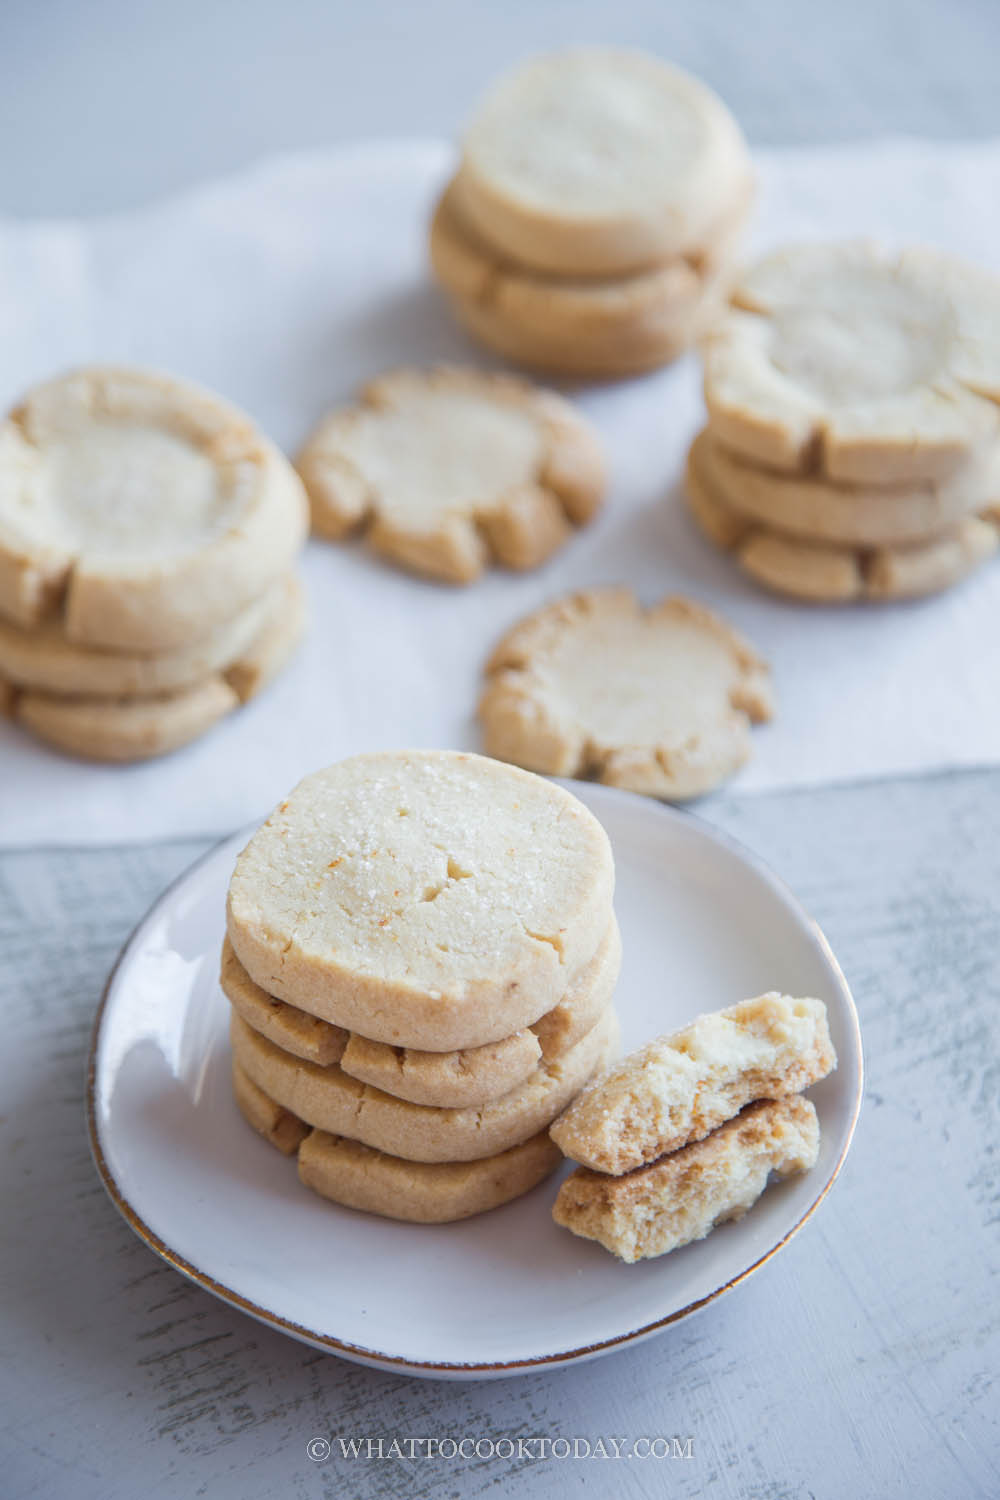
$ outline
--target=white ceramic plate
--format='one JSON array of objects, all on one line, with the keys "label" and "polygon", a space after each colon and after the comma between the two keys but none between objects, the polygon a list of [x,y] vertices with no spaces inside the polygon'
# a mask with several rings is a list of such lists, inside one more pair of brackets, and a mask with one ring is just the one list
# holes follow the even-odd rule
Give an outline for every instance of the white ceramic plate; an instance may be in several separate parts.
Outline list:
[{"label": "white ceramic plate", "polygon": [[780,1249],[818,1206],[843,1164],[861,1103],[862,1063],[857,1017],[847,985],[821,933],[787,890],[747,852],[691,816],[603,786],[572,785],[610,833],[618,874],[616,902],[626,953],[617,998],[627,1049],[707,1011],[772,988],[825,1000],[840,1067],[811,1092],[822,1126],[821,1158],[810,1174],[773,1186],[744,1218],[665,1258],[629,1266],[552,1224],[553,1178],[511,1205],[456,1225],[412,1227],[330,1205],[300,1186],[294,1165],[246,1127],[230,1096],[227,1005],[216,981],[228,881],[244,833],[217,847],[168,890],[132,935],[109,981],[94,1036],[87,1097],[96,1162],[111,1197],[138,1234],[176,1268],[216,1295],[299,1339],[366,1364],[435,1377],[484,1378],[581,1360],[650,1336],[731,1288]]}]

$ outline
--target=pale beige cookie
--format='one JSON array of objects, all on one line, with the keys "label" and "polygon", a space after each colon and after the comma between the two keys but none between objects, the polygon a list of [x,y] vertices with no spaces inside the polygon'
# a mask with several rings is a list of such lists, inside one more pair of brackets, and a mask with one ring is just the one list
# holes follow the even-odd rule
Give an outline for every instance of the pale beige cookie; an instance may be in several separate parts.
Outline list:
[{"label": "pale beige cookie", "polygon": [[157,654],[133,654],[85,647],[67,641],[61,620],[55,617],[28,631],[0,619],[0,671],[13,682],[57,695],[81,697],[147,697],[179,691],[226,670],[250,650],[264,629],[277,627],[285,614],[297,585],[289,578],[271,585],[264,595],[231,619],[221,624],[195,645]]},{"label": "pale beige cookie", "polygon": [[313,1129],[299,1150],[299,1174],[303,1183],[317,1193],[341,1205],[393,1219],[417,1223],[447,1223],[496,1208],[528,1192],[558,1168],[560,1157],[545,1131],[498,1154],[471,1161],[439,1163],[413,1162],[377,1151],[354,1140]]},{"label": "pale beige cookie", "polygon": [[684,490],[691,514],[709,540],[732,552],[743,570],[771,591],[809,603],[843,603],[866,599],[881,601],[918,597],[947,589],[963,580],[996,552],[1000,541],[1000,530],[988,511],[983,517],[968,517],[948,532],[923,543],[866,550],[804,540],[773,531],[734,511],[709,483],[696,444],[689,455]]},{"label": "pale beige cookie", "polygon": [[632,324],[624,334],[592,335],[585,340],[568,335],[558,338],[525,320],[519,322],[498,313],[491,303],[458,296],[452,299],[452,308],[459,322],[482,344],[511,363],[541,372],[594,380],[616,380],[654,370],[680,357],[710,331],[723,313],[725,303],[721,295],[707,295],[686,314]]},{"label": "pale beige cookie", "polygon": [[562,1001],[535,1024],[497,1042],[461,1051],[433,1052],[391,1046],[351,1033],[339,1062],[344,1073],[409,1102],[448,1108],[469,1108],[489,1103],[523,1084],[532,1075],[541,1059],[556,1061],[594,1027],[611,1004],[620,966],[621,940],[615,923],[592,961],[584,967]]},{"label": "pale beige cookie", "polygon": [[749,156],[741,132],[723,103],[701,81],[642,52],[616,48],[577,47],[526,61],[492,86],[465,132],[455,192],[463,216],[488,244],[523,265],[557,273],[615,275],[643,268],[702,247],[721,214],[740,198],[750,173]]},{"label": "pale beige cookie", "polygon": [[772,702],[768,668],[742,639],[713,613],[687,600],[671,597],[644,611],[628,589],[607,588],[573,595],[529,616],[505,636],[486,665],[490,682],[478,706],[488,753],[538,771],[569,776],[592,775],[602,782],[661,797],[682,799],[700,795],[736,771],[750,754],[750,724],[771,718]]},{"label": "pale beige cookie", "polygon": [[988,452],[974,455],[946,478],[899,485],[849,485],[818,477],[805,477],[764,469],[731,453],[705,430],[695,439],[694,448],[706,479],[726,504],[769,529],[810,541],[829,542],[862,548],[919,543],[947,531],[1000,498],[1000,450],[994,445]]},{"label": "pale beige cookie", "polygon": [[560,1001],[579,970],[593,957],[611,921],[614,869],[608,837],[594,816],[567,791],[530,774],[479,756],[447,751],[388,751],[354,757],[308,777],[281,803],[238,858],[229,889],[227,932],[247,973],[268,993],[372,1039],[439,1052],[483,1045],[530,1025]]},{"label": "pale beige cookie", "polygon": [[437,207],[430,230],[430,256],[440,283],[456,302],[457,316],[501,353],[533,365],[575,374],[616,375],[644,370],[677,354],[709,325],[709,313],[717,315],[734,274],[734,261],[746,207],[719,227],[711,244],[698,256],[678,258],[649,271],[614,280],[547,276],[522,270],[500,260],[459,221],[448,188]]},{"label": "pale beige cookie", "polygon": [[413,1103],[459,1108],[482,1104],[500,1096],[528,1079],[542,1057],[557,1058],[590,1030],[611,1003],[621,961],[621,938],[615,922],[592,960],[586,965],[560,1003],[535,1023],[495,1043],[459,1051],[433,1052],[397,1047],[348,1032],[270,996],[249,978],[226,939],[223,946],[220,986],[245,1023],[291,1055],[324,1065],[337,1061],[346,1074]]},{"label": "pale beige cookie", "polygon": [[350,1036],[349,1032],[270,995],[252,980],[237,958],[228,937],[223,942],[220,966],[220,986],[235,1011],[247,1025],[287,1053],[323,1066],[340,1061]]},{"label": "pale beige cookie", "polygon": [[30,629],[52,614],[61,612],[64,634],[71,642],[133,653],[170,651],[196,644],[215,628],[245,609],[289,568],[304,541],[307,517],[302,485],[289,464],[240,411],[194,385],[145,371],[109,368],[84,369],[36,387],[0,426],[0,615]]},{"label": "pale beige cookie", "polygon": [[81,758],[113,762],[129,762],[157,757],[178,749],[201,736],[240,704],[236,693],[221,677],[211,677],[192,687],[168,696],[133,699],[68,698],[27,690],[19,693],[14,706],[14,719],[40,739],[61,750]]},{"label": "pale beige cookie", "polygon": [[596,1171],[620,1175],[702,1138],[750,1103],[763,1098],[779,1099],[801,1091],[827,1075],[837,1065],[823,1002],[813,998],[794,998],[772,992],[699,1017],[680,1031],[651,1041],[594,1080],[551,1127],[551,1135],[565,1155]]},{"label": "pale beige cookie", "polygon": [[322,1067],[285,1053],[233,1014],[230,1033],[234,1056],[243,1070],[269,1097],[311,1125],[334,1134],[345,1134],[379,1150],[417,1161],[450,1162],[475,1159],[507,1150],[550,1124],[599,1067],[612,1060],[618,1050],[618,1023],[614,1011],[609,1009],[588,1034],[557,1059],[542,1061],[526,1081],[506,1094],[479,1107],[450,1109],[414,1104],[351,1078],[336,1064]]},{"label": "pale beige cookie", "polygon": [[399,370],[366,386],[358,403],[324,418],[299,455],[298,466],[311,500],[314,531],[335,539],[366,523],[371,546],[401,565],[444,581],[463,583],[476,579],[491,559],[513,569],[535,568],[570,538],[574,527],[589,520],[600,503],[605,483],[604,463],[594,434],[566,400],[510,377],[454,368],[427,370]]},{"label": "pale beige cookie", "polygon": [[705,395],[712,433],[733,450],[779,469],[816,471],[838,481],[885,484],[942,478],[1000,432],[1000,279],[944,256],[926,252],[891,253],[867,243],[796,246],[768,256],[744,274],[733,297],[737,307],[712,338],[705,352]]},{"label": "pale beige cookie", "polygon": [[758,1102],[702,1140],[623,1176],[613,1177],[580,1166],[563,1182],[552,1210],[554,1221],[581,1237],[595,1240],[628,1264],[655,1257],[705,1237],[718,1224],[742,1217],[762,1195],[772,1171],[780,1179],[811,1170],[819,1154],[819,1126],[813,1104],[797,1095],[783,1100]]},{"label": "pale beige cookie", "polygon": [[234,1061],[232,1068],[232,1083],[235,1102],[246,1121],[260,1134],[285,1155],[295,1154],[310,1131],[310,1127],[268,1097]]},{"label": "pale beige cookie", "polygon": [[168,754],[201,736],[273,678],[299,641],[304,620],[300,587],[292,578],[281,589],[280,607],[249,649],[223,674],[208,677],[175,693],[133,698],[119,697],[62,696],[31,689],[15,689],[11,711],[13,717],[39,738],[75,756],[102,761],[131,762]]}]

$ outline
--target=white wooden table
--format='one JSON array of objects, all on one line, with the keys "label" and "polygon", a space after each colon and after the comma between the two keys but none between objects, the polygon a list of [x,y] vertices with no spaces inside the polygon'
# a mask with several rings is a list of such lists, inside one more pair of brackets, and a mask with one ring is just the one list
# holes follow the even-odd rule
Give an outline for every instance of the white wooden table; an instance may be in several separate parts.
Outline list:
[{"label": "white wooden table", "polygon": [[[96,851],[32,851],[0,856],[0,998],[13,1083],[2,1100],[0,1494],[12,1500],[211,1496],[215,1500],[328,1496],[703,1495],[771,1500],[994,1499],[1000,1495],[998,1178],[1000,955],[1000,771],[706,802],[702,813],[752,846],[790,883],[826,930],[857,997],[869,1061],[866,1103],[852,1155],[828,1203],[785,1252],[732,1295],[649,1343],[580,1367],[482,1385],[412,1381],[355,1367],[269,1332],[185,1282],[137,1241],[104,1195],[90,1160],[83,1123],[83,1072],[89,1029],[105,975],[130,928],[166,883],[206,847],[199,841]],[[87,9],[63,3],[9,8],[0,23],[0,114],[17,146],[0,155],[0,212],[87,211],[128,204],[271,148],[360,134],[449,131],[488,74],[520,51],[585,34],[643,42],[698,68],[728,94],[756,139],[818,139],[909,130],[931,135],[1000,134],[1000,11],[971,3],[849,3],[807,15],[789,0],[744,19],[723,4],[585,6],[426,4],[417,22],[402,6],[240,6],[180,0],[144,15],[121,0]],[[340,1439],[525,1439],[521,1458],[407,1457],[310,1460],[307,1443]],[[678,1456],[629,1460],[541,1457],[542,1439],[678,1437]]]}]

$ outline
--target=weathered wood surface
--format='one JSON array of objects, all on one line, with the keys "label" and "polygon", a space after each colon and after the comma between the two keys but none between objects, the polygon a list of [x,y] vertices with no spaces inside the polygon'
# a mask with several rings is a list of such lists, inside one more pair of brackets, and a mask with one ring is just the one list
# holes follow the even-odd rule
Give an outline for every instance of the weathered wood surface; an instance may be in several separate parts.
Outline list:
[{"label": "weathered wood surface", "polygon": [[[790,882],[826,930],[857,997],[868,1052],[868,1094],[854,1149],[831,1199],[786,1251],[731,1296],[648,1344],[575,1368],[481,1385],[415,1381],[368,1371],[307,1349],[228,1309],[160,1263],[119,1218],[94,1174],[83,1125],[83,1074],[90,1024],[106,973],[123,938],[153,898],[204,846],[193,842],[119,851],[9,854],[0,858],[0,996],[5,1024],[0,1235],[5,1328],[0,1376],[0,1492],[13,1500],[211,1495],[216,1500],[357,1496],[593,1495],[754,1497],[758,1500],[843,1500],[843,1496],[994,1500],[1000,1491],[995,1373],[1000,1365],[998,1250],[998,1012],[1000,995],[1000,773],[977,773],[711,803],[705,814],[752,846]],[[537,1442],[522,1459],[308,1459],[305,1444],[314,1437],[631,1438],[662,1435],[693,1438],[691,1458],[628,1460],[539,1458]]]}]

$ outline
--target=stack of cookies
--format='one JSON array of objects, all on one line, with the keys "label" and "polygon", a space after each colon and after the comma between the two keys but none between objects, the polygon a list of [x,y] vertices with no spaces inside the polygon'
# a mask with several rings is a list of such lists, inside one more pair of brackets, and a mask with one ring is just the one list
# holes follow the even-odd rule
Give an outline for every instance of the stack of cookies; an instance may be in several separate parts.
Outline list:
[{"label": "stack of cookies", "polygon": [[745,273],[734,293],[732,309],[706,344],[704,384],[709,423],[691,447],[687,478],[688,503],[702,531],[758,581],[775,592],[810,601],[891,600],[934,593],[962,580],[998,549],[1000,490],[1000,279],[927,249],[891,254],[867,243],[798,246],[770,255]]},{"label": "stack of cookies", "polygon": [[620,377],[651,369],[676,357],[704,333],[723,305],[753,191],[748,152],[740,130],[722,102],[702,82],[639,51],[581,47],[532,60],[502,78],[488,94],[463,137],[459,167],[435,209],[429,240],[432,265],[462,324],[487,347],[516,363],[575,376]]},{"label": "stack of cookies", "polygon": [[527,772],[477,756],[450,752],[386,752],[355,757],[305,779],[254,836],[240,856],[230,884],[221,983],[232,1008],[233,1081],[237,1103],[249,1122],[284,1152],[297,1153],[301,1180],[339,1204],[413,1222],[444,1222],[482,1212],[528,1191],[560,1164],[547,1127],[617,1050],[617,1022],[611,1001],[620,965],[620,942],[612,907],[614,868],[607,837],[597,820],[568,792]]},{"label": "stack of cookies", "polygon": [[553,1208],[554,1220],[581,1237],[595,1240],[627,1263],[658,1256],[704,1237],[721,1222],[742,1217],[763,1192],[772,1173],[781,1179],[810,1169],[818,1159],[819,1129],[815,1108],[800,1092],[825,1077],[837,1064],[822,1001],[772,992],[696,1019],[684,1030],[651,1042],[597,1079],[552,1127],[551,1136],[568,1157],[582,1164],[563,1182]]},{"label": "stack of cookies", "polygon": [[40,738],[74,754],[105,760],[135,760],[167,752],[195,738],[253,694],[284,664],[303,630],[303,605],[292,568],[306,535],[307,507],[301,482],[287,461],[246,416],[214,395],[177,380],[133,369],[92,368],[39,385],[0,425],[0,707]]}]

